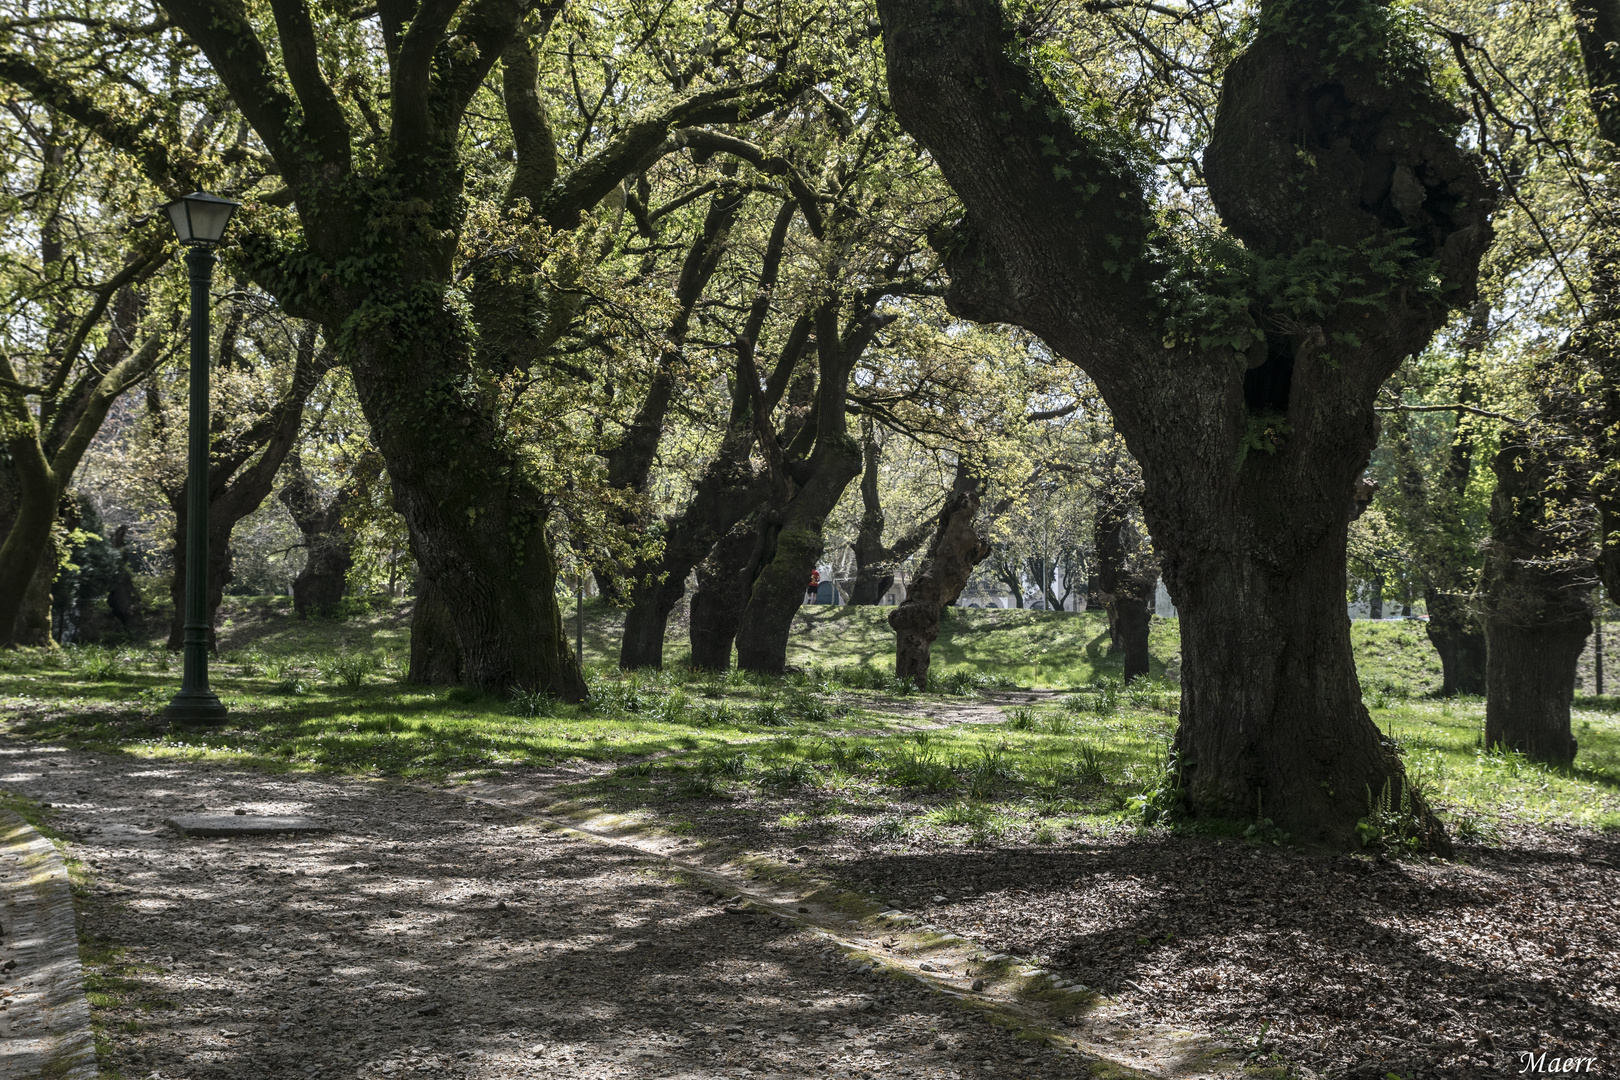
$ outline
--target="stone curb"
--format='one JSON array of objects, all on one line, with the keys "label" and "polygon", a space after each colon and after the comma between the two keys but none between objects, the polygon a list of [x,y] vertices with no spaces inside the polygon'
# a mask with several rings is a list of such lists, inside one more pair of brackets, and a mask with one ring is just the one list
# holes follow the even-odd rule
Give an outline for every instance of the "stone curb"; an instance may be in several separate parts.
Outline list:
[{"label": "stone curb", "polygon": [[84,989],[72,895],[66,868],[54,845],[14,812],[0,808],[0,976],[0,1075],[15,1080],[95,1080],[97,1072],[89,1006]]}]

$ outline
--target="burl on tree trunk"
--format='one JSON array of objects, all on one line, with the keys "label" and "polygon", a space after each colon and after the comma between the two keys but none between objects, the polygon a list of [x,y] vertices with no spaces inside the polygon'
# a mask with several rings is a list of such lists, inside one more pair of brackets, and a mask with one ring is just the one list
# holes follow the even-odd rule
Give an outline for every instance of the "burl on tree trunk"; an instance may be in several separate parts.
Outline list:
[{"label": "burl on tree trunk", "polygon": [[[1386,6],[1370,0],[1261,1],[1254,39],[1227,69],[1203,170],[1226,233],[1187,237],[1158,216],[1130,147],[1114,143],[1109,123],[1081,127],[1040,77],[1033,44],[995,0],[879,0],[893,104],[903,124],[932,154],[965,206],[965,218],[943,247],[952,281],[946,302],[957,316],[1022,325],[1085,370],[1098,386],[1145,477],[1144,514],[1183,628],[1182,714],[1175,747],[1190,813],[1234,820],[1263,813],[1302,840],[1352,846],[1371,793],[1406,786],[1400,758],[1383,743],[1360,698],[1345,612],[1347,507],[1378,435],[1373,403],[1381,383],[1471,296],[1490,233],[1491,192],[1475,159],[1457,145],[1458,113],[1432,86],[1420,54]],[[1418,797],[1415,823],[1435,849],[1448,846],[1443,830]]]},{"label": "burl on tree trunk", "polygon": [[1517,436],[1500,450],[1492,464],[1498,480],[1491,507],[1491,533],[1481,588],[1487,644],[1485,746],[1520,751],[1532,759],[1556,765],[1571,765],[1577,749],[1570,727],[1570,707],[1576,680],[1576,664],[1592,628],[1592,591],[1595,580],[1592,512],[1549,456],[1546,446],[1533,447]]},{"label": "burl on tree trunk", "polygon": [[934,537],[904,601],[887,618],[897,635],[896,678],[909,680],[920,689],[926,689],[931,659],[931,645],[937,637],[942,610],[956,601],[975,567],[989,555],[992,547],[975,533],[974,522],[979,506],[977,487],[959,467],[956,485],[941,511]]}]

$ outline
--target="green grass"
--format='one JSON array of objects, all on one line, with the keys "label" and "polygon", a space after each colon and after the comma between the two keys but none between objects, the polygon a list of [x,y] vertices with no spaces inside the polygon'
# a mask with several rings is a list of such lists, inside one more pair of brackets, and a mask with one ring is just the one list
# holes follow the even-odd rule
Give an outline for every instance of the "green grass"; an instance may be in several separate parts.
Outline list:
[{"label": "green grass", "polygon": [[[609,760],[712,748],[815,724],[817,731],[851,723],[884,726],[889,720],[850,717],[847,707],[791,680],[746,680],[734,687],[689,680],[683,673],[592,673],[593,701],[585,706],[562,704],[539,695],[508,701],[466,690],[411,686],[401,681],[403,669],[386,654],[276,654],[266,663],[242,665],[225,656],[213,665],[212,684],[232,713],[229,725],[215,730],[170,729],[157,716],[175,689],[177,666],[166,656],[137,650],[65,649],[0,652],[0,707],[20,733],[162,757],[231,759],[275,769],[305,768],[438,779],[474,771],[571,759]],[[116,678],[105,673],[106,654],[118,665]],[[724,693],[724,700],[693,696]]]},{"label": "green grass", "polygon": [[[586,643],[593,697],[587,706],[565,705],[534,693],[507,700],[462,690],[410,686],[403,681],[407,627],[400,609],[344,621],[292,620],[274,597],[237,606],[213,679],[233,718],[218,731],[171,730],[157,718],[178,680],[178,663],[165,650],[137,645],[0,653],[0,708],[16,732],[141,755],[229,760],[270,769],[309,769],[442,780],[571,759],[625,763],[579,793],[618,807],[700,804],[702,814],[745,807],[790,831],[841,830],[974,843],[997,837],[1052,843],[1076,829],[1114,827],[1133,818],[1163,773],[1180,691],[1159,675],[1176,665],[1177,623],[1154,620],[1154,677],[1122,688],[1099,613],[952,611],[936,645],[935,707],[988,682],[1051,685],[1067,692],[1049,703],[1011,706],[1000,723],[938,727],[928,718],[897,715],[884,701],[906,690],[892,680],[892,640],[881,609],[809,607],[796,616],[790,658],[799,669],[782,678],[692,675],[673,663],[662,672],[618,674],[607,663],[616,614],[588,605]],[[1404,749],[1411,778],[1441,806],[1464,837],[1489,839],[1503,820],[1620,827],[1620,708],[1615,699],[1578,699],[1574,716],[1581,751],[1573,771],[1549,770],[1479,748],[1484,703],[1476,699],[1435,700],[1439,661],[1416,623],[1355,623],[1351,634],[1372,718]],[[947,821],[946,807],[973,807],[975,820]]]}]

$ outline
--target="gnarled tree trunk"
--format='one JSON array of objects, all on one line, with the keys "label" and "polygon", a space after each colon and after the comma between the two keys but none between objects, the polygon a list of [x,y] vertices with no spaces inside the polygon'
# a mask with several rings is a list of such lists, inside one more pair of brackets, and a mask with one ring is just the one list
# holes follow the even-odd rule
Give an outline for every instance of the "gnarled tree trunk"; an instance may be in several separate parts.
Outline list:
[{"label": "gnarled tree trunk", "polygon": [[1487,643],[1484,629],[1473,607],[1473,597],[1430,588],[1425,589],[1425,602],[1429,616],[1426,631],[1442,662],[1442,697],[1486,694]]},{"label": "gnarled tree trunk", "polygon": [[1575,687],[1577,662],[1592,628],[1592,590],[1595,582],[1592,514],[1545,446],[1534,446],[1517,434],[1499,451],[1492,465],[1499,481],[1492,498],[1491,531],[1481,589],[1487,645],[1485,746],[1516,750],[1537,761],[1566,766],[1573,762],[1577,747],[1570,728],[1570,706]]},{"label": "gnarled tree trunk", "polygon": [[278,494],[278,498],[288,510],[304,539],[306,562],[292,585],[295,613],[305,618],[333,610],[348,592],[347,575],[353,565],[353,537],[342,526],[342,518],[353,497],[355,488],[347,484],[324,502],[295,452],[288,461],[290,476]]},{"label": "gnarled tree trunk", "polygon": [[1097,565],[1097,583],[1107,612],[1111,638],[1110,653],[1123,652],[1123,680],[1127,683],[1150,672],[1149,638],[1153,603],[1160,575],[1150,545],[1134,518],[1140,487],[1140,472],[1116,444],[1102,463],[1105,471],[1099,491],[1094,530]]},{"label": "gnarled tree trunk", "polygon": [[709,555],[697,568],[697,588],[691,600],[689,629],[692,668],[705,671],[724,671],[730,668],[736,634],[752,583],[749,571],[760,538],[757,520],[748,519],[735,526],[715,544]]},{"label": "gnarled tree trunk", "polygon": [[863,469],[860,488],[864,512],[852,548],[857,571],[847,602],[854,607],[878,605],[893,586],[897,566],[910,556],[928,540],[934,530],[931,526],[921,525],[896,541],[892,547],[886,547],[882,541],[886,523],[880,492],[881,447],[872,426],[867,425],[863,439]]},{"label": "gnarled tree trunk", "polygon": [[896,677],[910,681],[919,689],[926,689],[931,659],[931,645],[937,637],[942,610],[957,600],[975,568],[991,551],[990,544],[978,536],[973,524],[980,503],[976,479],[960,463],[953,489],[942,508],[932,542],[904,600],[887,618],[896,635]]},{"label": "gnarled tree trunk", "polygon": [[[1472,299],[1492,198],[1477,163],[1454,143],[1455,113],[1413,64],[1399,24],[1374,0],[1261,4],[1255,36],[1227,69],[1204,168],[1210,195],[1251,270],[1243,286],[1190,281],[1171,269],[1142,179],[1100,134],[1077,126],[1040,77],[1018,23],[993,0],[880,0],[892,100],[904,126],[929,149],[965,206],[965,219],[946,250],[951,311],[974,320],[1012,322],[1033,332],[1092,376],[1145,476],[1144,511],[1183,630],[1182,711],[1175,747],[1187,806],[1195,814],[1238,820],[1264,814],[1304,840],[1353,846],[1370,790],[1405,787],[1401,760],[1384,745],[1361,700],[1345,616],[1347,507],[1378,435],[1373,401],[1382,382],[1446,320],[1451,304]],[[1444,830],[1417,798],[1417,825],[1435,849],[1446,849]],[[1365,32],[1363,43],[1348,51],[1336,36],[1346,19]],[[1328,290],[1301,307],[1295,288],[1304,277]],[[1425,260],[1387,262],[1373,253],[1399,251]],[[1209,302],[1230,313],[1205,322]],[[1445,283],[1443,291],[1424,291],[1431,274]]]}]

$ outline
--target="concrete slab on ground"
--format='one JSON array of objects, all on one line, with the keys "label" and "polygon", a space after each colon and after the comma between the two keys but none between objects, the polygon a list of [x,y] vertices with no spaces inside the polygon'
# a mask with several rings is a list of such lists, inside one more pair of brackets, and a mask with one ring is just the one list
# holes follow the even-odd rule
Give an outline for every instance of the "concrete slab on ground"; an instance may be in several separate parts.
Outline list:
[{"label": "concrete slab on ground", "polygon": [[165,824],[188,836],[211,837],[293,834],[317,834],[331,832],[330,826],[316,819],[293,816],[221,815],[178,815],[164,820]]}]

